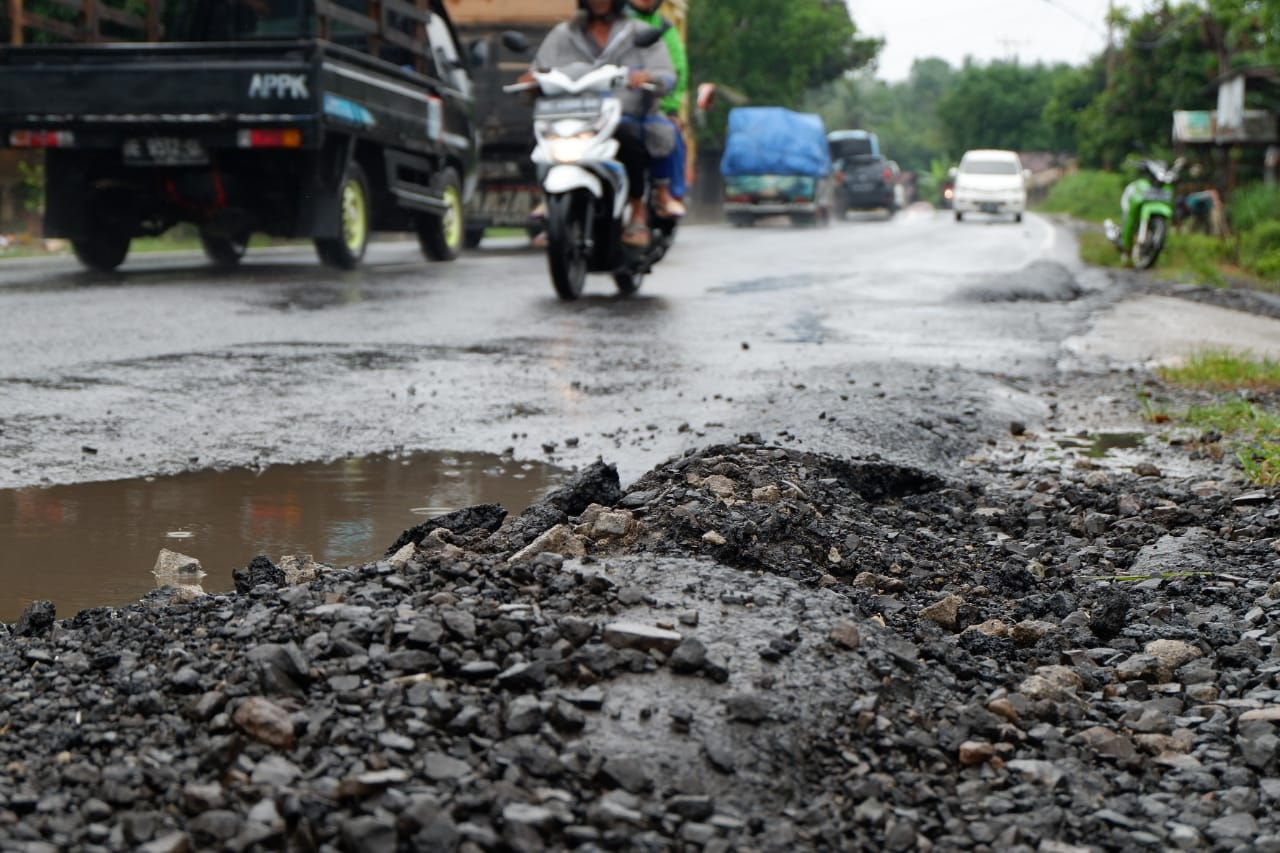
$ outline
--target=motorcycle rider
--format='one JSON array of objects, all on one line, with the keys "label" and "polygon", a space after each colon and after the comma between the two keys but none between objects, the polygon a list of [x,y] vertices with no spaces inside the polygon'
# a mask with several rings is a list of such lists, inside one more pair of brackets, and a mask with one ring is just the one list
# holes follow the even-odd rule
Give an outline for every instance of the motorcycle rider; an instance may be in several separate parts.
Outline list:
[{"label": "motorcycle rider", "polygon": [[625,16],[625,0],[578,0],[578,10],[569,20],[556,25],[541,44],[530,69],[519,79],[531,82],[533,69],[557,67],[576,62],[594,63],[608,47],[612,63],[630,68],[628,89],[621,95],[624,117],[618,132],[619,159],[628,173],[630,220],[622,236],[623,244],[635,247],[648,247],[650,236],[644,196],[648,175],[653,159],[667,156],[674,146],[674,130],[645,120],[650,115],[660,115],[658,97],[672,90],[677,78],[667,49],[662,40],[643,48],[633,44],[636,23]]},{"label": "motorcycle rider", "polygon": [[[655,160],[653,167],[654,205],[660,215],[672,218],[684,217],[686,209],[682,201],[686,193],[687,152],[680,115],[689,81],[689,69],[685,45],[680,33],[674,26],[668,26],[662,35],[676,73],[676,86],[661,99],[660,106],[666,121],[671,121],[675,143],[672,152],[666,157]],[[658,11],[664,0],[627,0],[632,17],[652,27],[661,28],[667,23]]]}]

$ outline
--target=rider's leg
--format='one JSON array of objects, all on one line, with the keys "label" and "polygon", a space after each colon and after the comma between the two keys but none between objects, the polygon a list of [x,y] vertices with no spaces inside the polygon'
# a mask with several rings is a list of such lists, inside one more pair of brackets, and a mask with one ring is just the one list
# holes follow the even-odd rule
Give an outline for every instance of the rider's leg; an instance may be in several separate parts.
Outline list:
[{"label": "rider's leg", "polygon": [[[667,155],[652,158],[651,175],[654,186],[654,207],[660,217],[675,218],[685,216],[685,207],[679,200],[681,193],[676,188],[684,183],[681,173],[685,165],[677,143]],[[672,120],[664,116],[654,115],[646,119],[646,125],[660,125],[678,144],[680,137],[678,127]]]},{"label": "rider's leg", "polygon": [[638,121],[626,116],[616,136],[619,142],[619,159],[627,172],[629,188],[630,223],[624,228],[623,243],[634,246],[648,246],[650,238],[647,213],[644,198],[649,166],[649,156],[644,144]]},{"label": "rider's leg", "polygon": [[671,193],[677,199],[683,199],[687,193],[687,148],[681,124],[677,117],[669,117],[675,128],[675,144],[672,155],[675,162],[671,183]]}]

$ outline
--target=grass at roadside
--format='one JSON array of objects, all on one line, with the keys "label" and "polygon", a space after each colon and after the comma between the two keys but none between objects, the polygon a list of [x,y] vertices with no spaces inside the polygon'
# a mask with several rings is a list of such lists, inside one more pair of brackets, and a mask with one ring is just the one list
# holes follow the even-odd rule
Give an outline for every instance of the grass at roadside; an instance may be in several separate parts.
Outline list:
[{"label": "grass at roadside", "polygon": [[[1204,234],[1175,232],[1170,235],[1156,269],[1161,278],[1187,283],[1221,287],[1235,281],[1257,290],[1280,291],[1280,224],[1273,217],[1280,214],[1280,191],[1267,187],[1244,187],[1236,193],[1229,212],[1234,230],[1233,236],[1224,238]],[[1063,177],[1037,207],[1040,212],[1065,215],[1093,225],[1078,235],[1081,259],[1093,266],[1126,267],[1129,261],[1104,237],[1100,225],[1107,218],[1119,219],[1119,199],[1129,178],[1123,174],[1093,171],[1080,171]]]},{"label": "grass at roadside", "polygon": [[1249,481],[1261,485],[1280,484],[1280,411],[1276,408],[1280,397],[1280,362],[1267,358],[1258,359],[1247,353],[1237,353],[1226,350],[1205,350],[1194,355],[1182,366],[1160,368],[1158,372],[1163,380],[1173,385],[1205,392],[1210,396],[1206,402],[1190,405],[1182,415],[1173,415],[1152,405],[1149,399],[1144,399],[1148,418],[1154,421],[1174,420],[1221,438],[1237,456]]},{"label": "grass at roadside", "polygon": [[[130,254],[179,251],[198,251],[202,248],[198,233],[194,226],[178,225],[161,235],[153,237],[139,237],[132,240],[129,249]],[[61,239],[20,238],[0,254],[0,259],[41,257],[70,254],[72,250],[69,242]],[[252,237],[249,245],[250,249],[291,244],[304,244],[310,241],[285,240],[259,234]]]},{"label": "grass at roadside", "polygon": [[1088,222],[1101,223],[1108,217],[1115,218],[1119,216],[1119,200],[1127,181],[1123,175],[1103,172],[1081,171],[1066,175],[1054,184],[1047,198],[1036,207],[1041,212],[1063,214]]}]

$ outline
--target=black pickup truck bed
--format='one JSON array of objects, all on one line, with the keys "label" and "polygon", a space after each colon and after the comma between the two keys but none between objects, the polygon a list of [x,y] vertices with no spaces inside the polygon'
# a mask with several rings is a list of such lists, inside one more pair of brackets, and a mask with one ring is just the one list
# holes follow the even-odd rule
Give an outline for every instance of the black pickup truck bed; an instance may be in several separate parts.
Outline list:
[{"label": "black pickup truck bed", "polygon": [[30,45],[0,50],[0,145],[44,149],[46,160],[46,236],[68,237],[88,266],[109,270],[122,261],[132,237],[158,233],[179,222],[195,222],[214,261],[236,262],[251,232],[314,239],[322,261],[345,268],[358,263],[370,230],[418,230],[428,257],[455,257],[462,235],[462,204],[476,167],[477,140],[465,62],[458,61],[441,75],[428,75],[322,38],[274,41]]}]

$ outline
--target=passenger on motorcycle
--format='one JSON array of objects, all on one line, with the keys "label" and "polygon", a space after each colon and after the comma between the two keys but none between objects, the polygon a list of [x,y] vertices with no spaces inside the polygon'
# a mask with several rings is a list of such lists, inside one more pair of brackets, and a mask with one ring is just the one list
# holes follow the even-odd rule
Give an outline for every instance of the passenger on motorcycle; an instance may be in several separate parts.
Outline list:
[{"label": "passenger on motorcycle", "polygon": [[[651,27],[660,28],[666,26],[663,35],[676,75],[676,86],[661,99],[660,105],[663,115],[672,125],[675,143],[671,153],[663,158],[656,159],[653,166],[654,206],[660,216],[678,218],[685,215],[686,209],[682,201],[686,193],[687,148],[683,136],[681,113],[688,86],[689,72],[686,48],[680,32],[666,22],[659,11],[664,0],[627,0],[632,17]],[[665,120],[656,117],[649,117],[649,122]]]},{"label": "passenger on motorcycle", "polygon": [[579,0],[579,9],[568,21],[558,24],[543,41],[530,69],[519,79],[531,82],[533,69],[553,68],[576,62],[594,63],[608,47],[611,62],[630,68],[629,89],[621,95],[625,117],[618,132],[619,158],[628,172],[630,220],[621,240],[629,246],[646,247],[650,237],[644,198],[650,168],[654,159],[668,156],[674,147],[674,128],[666,130],[667,123],[645,123],[646,116],[660,116],[660,96],[673,89],[677,78],[667,48],[661,40],[644,49],[634,44],[635,27],[640,25],[624,16],[625,0]]}]

